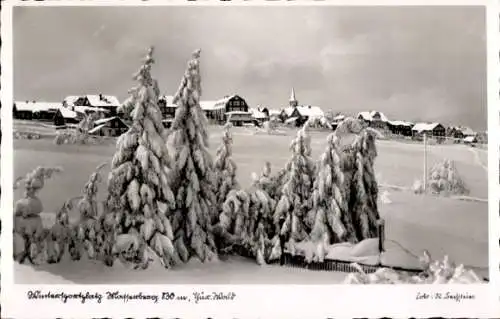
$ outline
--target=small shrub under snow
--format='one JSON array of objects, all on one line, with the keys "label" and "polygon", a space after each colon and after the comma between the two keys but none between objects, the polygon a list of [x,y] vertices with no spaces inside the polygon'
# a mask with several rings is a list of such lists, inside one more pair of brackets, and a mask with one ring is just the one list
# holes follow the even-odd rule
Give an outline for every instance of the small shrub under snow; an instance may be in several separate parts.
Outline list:
[{"label": "small shrub under snow", "polygon": [[376,272],[369,274],[365,273],[361,267],[357,264],[352,265],[358,268],[358,272],[349,274],[345,279],[344,283],[351,284],[475,284],[485,282],[474,271],[467,269],[463,264],[457,266],[446,256],[441,260],[431,260],[429,253],[425,253],[421,260],[424,269],[422,273],[418,275],[412,275],[406,272],[397,271],[387,268],[379,268]]},{"label": "small shrub under snow", "polygon": [[[453,161],[447,159],[434,165],[428,173],[427,189],[432,193],[438,195],[467,195],[471,192],[459,174]],[[412,188],[416,194],[420,194],[424,193],[424,186],[422,181],[416,180]]]}]

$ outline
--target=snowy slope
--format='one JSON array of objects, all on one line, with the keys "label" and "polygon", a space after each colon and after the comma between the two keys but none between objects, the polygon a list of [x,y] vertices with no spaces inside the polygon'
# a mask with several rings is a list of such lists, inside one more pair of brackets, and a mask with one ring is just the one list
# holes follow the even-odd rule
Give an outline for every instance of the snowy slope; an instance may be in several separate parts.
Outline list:
[{"label": "snowy slope", "polygon": [[[228,260],[212,262],[208,264],[203,264],[195,259],[178,268],[169,270],[158,267],[154,267],[144,270],[131,270],[118,263],[113,267],[107,267],[99,262],[84,260],[78,262],[64,261],[58,264],[38,266],[26,266],[15,263],[15,277],[16,283],[35,284],[55,284],[60,283],[61,278],[50,273],[57,274],[77,284],[198,284],[328,284],[338,284],[343,282],[348,273],[334,272],[323,272],[276,266],[259,266],[254,261],[241,257],[232,257]],[[26,272],[25,268],[33,268]]]},{"label": "snowy slope", "polygon": [[65,279],[60,276],[52,274],[48,272],[42,270],[38,271],[33,267],[26,265],[15,263],[14,270],[14,275],[16,279],[16,284],[31,284],[35,283],[60,284],[60,285],[67,284],[74,284],[74,282]]}]

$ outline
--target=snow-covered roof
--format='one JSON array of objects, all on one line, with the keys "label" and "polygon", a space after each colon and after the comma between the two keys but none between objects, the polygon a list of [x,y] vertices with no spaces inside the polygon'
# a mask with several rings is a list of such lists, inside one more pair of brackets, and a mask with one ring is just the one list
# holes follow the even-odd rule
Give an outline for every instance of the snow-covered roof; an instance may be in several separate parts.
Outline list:
[{"label": "snow-covered roof", "polygon": [[253,117],[257,119],[266,119],[267,117],[267,115],[263,112],[258,109],[253,109],[253,107],[250,111]]},{"label": "snow-covered roof", "polygon": [[126,126],[127,126],[125,122],[122,121],[119,117],[115,116],[113,117],[107,118],[96,120],[94,123],[97,125],[105,125],[107,123],[112,121],[113,120],[117,119],[121,122]]},{"label": "snow-covered roof", "polygon": [[319,118],[324,116],[324,113],[320,107],[314,106],[298,106],[297,109],[300,114],[300,115],[309,117],[310,118]]},{"label": "snow-covered roof", "polygon": [[299,118],[295,117],[290,117],[292,118],[288,118],[287,120],[285,120],[286,125],[287,124],[291,123],[297,120]]},{"label": "snow-covered roof", "polygon": [[436,127],[440,125],[440,123],[435,122],[433,123],[417,123],[413,126],[412,131],[422,132],[427,131],[431,131],[435,129]]},{"label": "snow-covered roof", "polygon": [[160,97],[160,99],[166,101],[166,106],[172,107],[176,107],[177,105],[173,103],[174,97],[175,96],[169,95],[164,95]]},{"label": "snow-covered roof", "polygon": [[[202,110],[207,111],[212,111],[217,110],[224,109],[224,104],[219,104],[219,101],[200,101],[199,103]],[[177,107],[177,104],[173,104],[174,96],[168,95],[164,95],[159,98],[166,101],[166,105],[170,107]]]},{"label": "snow-covered roof", "polygon": [[381,121],[386,122],[388,122],[389,121],[387,117],[382,112],[376,111],[362,111],[364,112],[359,112],[357,116],[358,118],[361,117],[365,120],[370,121],[372,121],[378,114],[379,116]]},{"label": "snow-covered roof", "polygon": [[389,121],[390,124],[396,126],[413,126],[413,123],[404,121],[397,120],[396,120]]},{"label": "snow-covered roof", "polygon": [[17,101],[19,102],[15,102],[16,108],[19,111],[29,111],[33,112],[48,111],[56,111],[56,110],[61,108],[61,103],[57,102],[31,102]]},{"label": "snow-covered roof", "polygon": [[102,95],[96,94],[98,95],[84,95],[78,96],[74,95],[65,97],[62,103],[68,106],[74,106],[74,103],[80,98],[86,97],[88,100],[91,106],[96,107],[116,107],[120,106],[120,103],[116,96],[108,95],[100,94]]},{"label": "snow-covered roof", "polygon": [[70,110],[72,109],[61,107],[59,110],[64,118],[77,118],[77,112]]},{"label": "snow-covered roof", "polygon": [[467,127],[459,127],[461,128],[457,128],[466,136],[472,136],[476,134],[471,128]]},{"label": "snow-covered roof", "polygon": [[475,136],[468,136],[463,139],[465,143],[466,142],[473,142],[477,139],[476,138]]},{"label": "snow-covered roof", "polygon": [[106,124],[102,124],[100,125],[99,125],[95,127],[88,131],[89,134],[94,134],[92,133],[98,132],[98,131],[106,126]]},{"label": "snow-covered roof", "polygon": [[294,107],[289,107],[291,106],[287,107],[283,109],[282,108],[282,112],[284,112],[287,117],[291,116],[295,109]]},{"label": "snow-covered roof", "polygon": [[89,101],[90,105],[94,106],[109,107],[118,107],[120,104],[119,100],[114,96],[108,95],[86,95],[86,96]]},{"label": "snow-covered roof", "polygon": [[205,111],[211,111],[225,109],[225,105],[223,104],[217,104],[217,101],[200,101],[200,107]]},{"label": "snow-covered roof", "polygon": [[226,96],[223,98],[216,101],[215,102],[216,107],[224,107],[230,99],[231,99],[237,96],[237,95],[232,94],[234,95]]},{"label": "snow-covered roof", "polygon": [[73,106],[74,104],[81,96],[68,96],[64,98],[63,103],[64,104],[68,106]]},{"label": "snow-covered roof", "polygon": [[268,109],[270,117],[272,115],[277,115],[281,114],[281,110],[277,109]]}]

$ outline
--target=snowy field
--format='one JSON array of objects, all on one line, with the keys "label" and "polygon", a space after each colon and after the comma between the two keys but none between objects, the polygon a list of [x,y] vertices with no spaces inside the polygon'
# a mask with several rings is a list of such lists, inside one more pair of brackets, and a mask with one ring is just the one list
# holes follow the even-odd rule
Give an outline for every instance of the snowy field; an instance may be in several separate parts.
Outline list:
[{"label": "snowy field", "polygon": [[[488,217],[487,202],[468,202],[431,196],[418,196],[408,192],[389,191],[389,197],[392,202],[388,204],[380,203],[380,213],[386,220],[387,239],[396,241],[415,254],[421,254],[423,249],[428,249],[434,258],[442,258],[445,253],[458,262],[474,267],[478,274],[486,276],[488,261]],[[69,261],[58,264],[35,267],[37,271],[42,271],[72,282],[85,284],[110,283],[145,283],[156,284],[166,283],[275,284],[324,284],[341,282],[346,274],[338,273],[318,272],[271,266],[261,267],[243,258],[233,258],[201,266],[194,261],[182,268],[169,271],[161,269],[149,269],[145,271],[132,271],[118,266],[111,269],[91,261],[76,263]],[[111,145],[81,146],[71,145],[55,146],[49,138],[35,141],[14,140],[14,177],[22,176],[39,165],[62,166],[64,173],[48,181],[39,196],[43,203],[45,212],[56,212],[65,199],[80,195],[81,189],[96,166],[111,159],[115,147]],[[293,138],[293,133],[286,136],[252,135],[249,129],[234,128],[234,159],[238,166],[238,179],[243,186],[250,185],[252,172],[260,173],[265,161],[269,161],[276,170],[283,167],[289,156],[288,146]],[[379,183],[403,187],[411,187],[414,181],[423,175],[423,145],[416,143],[404,143],[393,141],[378,141],[378,155],[375,168]],[[471,196],[487,199],[486,151],[479,149],[474,149],[461,145],[447,145],[439,146],[429,145],[428,150],[428,167],[446,158],[455,161],[459,173],[471,190]],[[31,268],[29,274],[26,267],[16,264],[15,273],[17,283],[52,283],[47,275],[34,276]],[[312,137],[313,156],[317,159],[324,149],[327,132],[313,132]],[[220,142],[221,129],[212,127],[210,148],[214,153]],[[398,264],[415,264],[415,259],[407,254],[395,257]],[[15,191],[15,200],[22,196],[22,190]],[[105,190],[105,182],[101,187],[101,198]]]}]

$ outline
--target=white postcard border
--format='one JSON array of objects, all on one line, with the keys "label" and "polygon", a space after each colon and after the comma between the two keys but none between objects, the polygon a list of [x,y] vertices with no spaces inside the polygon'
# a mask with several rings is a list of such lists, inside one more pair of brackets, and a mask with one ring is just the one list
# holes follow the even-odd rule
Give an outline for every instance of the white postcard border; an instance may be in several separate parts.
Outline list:
[{"label": "white postcard border", "polygon": [[[13,146],[12,133],[12,112],[13,90],[12,9],[13,5],[28,6],[160,6],[173,5],[196,6],[200,5],[221,6],[248,6],[259,5],[272,6],[381,5],[487,5],[488,81],[488,127],[489,143],[488,147],[489,189],[489,251],[490,283],[482,285],[409,285],[397,286],[297,285],[215,285],[211,286],[193,285],[133,285],[115,286],[81,285],[62,286],[52,285],[15,285],[13,280],[12,235],[13,219],[2,217],[2,239],[1,279],[2,292],[1,301],[3,317],[23,318],[35,316],[39,318],[70,317],[77,315],[88,317],[167,317],[194,318],[203,316],[216,318],[261,316],[270,317],[382,317],[410,316],[419,317],[441,316],[450,317],[491,317],[498,316],[500,288],[500,252],[499,243],[500,231],[499,202],[500,198],[499,175],[499,140],[500,135],[499,118],[499,77],[500,72],[499,53],[500,47],[499,6],[498,1],[477,1],[471,0],[441,1],[345,0],[314,1],[310,0],[282,1],[214,1],[210,0],[186,1],[175,0],[142,2],[137,1],[104,0],[94,1],[8,1],[2,5],[1,16],[2,49],[1,54],[2,69],[1,80],[2,121],[1,172],[2,199],[0,207],[5,216],[10,216],[13,199],[13,165],[12,152]],[[35,290],[70,293],[86,292],[103,294],[107,291],[115,291],[146,294],[168,292],[193,297],[194,292],[235,292],[236,298],[231,301],[190,303],[161,301],[157,303],[148,301],[136,302],[104,301],[99,303],[89,300],[85,303],[70,300],[66,303],[56,300],[28,301],[26,297],[28,291]],[[473,294],[477,299],[458,302],[451,300],[434,301],[416,300],[417,293],[448,293]]]}]

